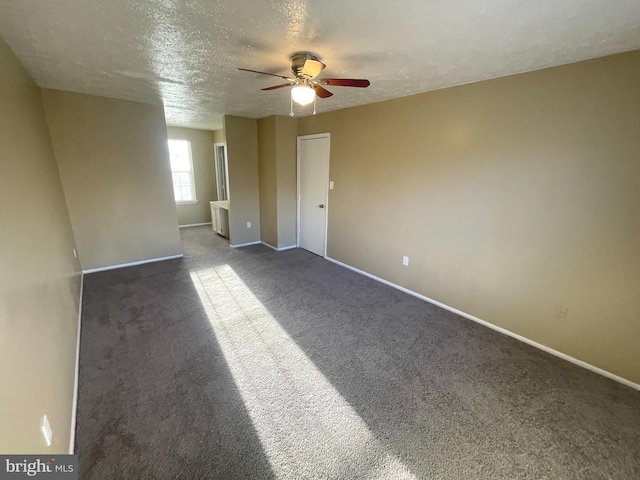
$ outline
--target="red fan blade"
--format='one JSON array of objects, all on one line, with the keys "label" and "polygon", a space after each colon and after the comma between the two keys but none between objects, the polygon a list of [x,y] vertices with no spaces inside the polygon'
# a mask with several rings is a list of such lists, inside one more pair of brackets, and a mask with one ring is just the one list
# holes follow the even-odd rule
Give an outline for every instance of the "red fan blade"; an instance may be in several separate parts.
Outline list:
[{"label": "red fan blade", "polygon": [[323,98],[327,98],[333,95],[333,94],[321,86],[319,85],[314,85],[314,89],[318,97]]},{"label": "red fan blade", "polygon": [[261,89],[265,91],[268,90],[273,90],[277,89],[291,86],[291,84],[287,83],[289,84],[282,84],[273,86],[271,87],[263,88]]},{"label": "red fan blade", "polygon": [[369,80],[363,79],[339,79],[323,78],[318,81],[324,85],[354,87],[365,88],[369,86],[370,84]]},{"label": "red fan blade", "polygon": [[276,74],[247,69],[243,68],[238,68],[238,70],[261,74],[273,76],[280,78],[287,79],[288,81],[289,77],[288,77]]}]

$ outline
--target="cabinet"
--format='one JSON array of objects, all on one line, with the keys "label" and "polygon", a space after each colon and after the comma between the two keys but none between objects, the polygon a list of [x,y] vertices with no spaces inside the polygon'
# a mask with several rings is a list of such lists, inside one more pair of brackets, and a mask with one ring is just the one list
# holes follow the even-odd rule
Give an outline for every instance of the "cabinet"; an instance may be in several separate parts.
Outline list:
[{"label": "cabinet", "polygon": [[227,202],[219,201],[221,202],[216,202],[212,201],[210,203],[212,223],[212,228],[215,232],[224,237],[228,237],[228,207]]}]

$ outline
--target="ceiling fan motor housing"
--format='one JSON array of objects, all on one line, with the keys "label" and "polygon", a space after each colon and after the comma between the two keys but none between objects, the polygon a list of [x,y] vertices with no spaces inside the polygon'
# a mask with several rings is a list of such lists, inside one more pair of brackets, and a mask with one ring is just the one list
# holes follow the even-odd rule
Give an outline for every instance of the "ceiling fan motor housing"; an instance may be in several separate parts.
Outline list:
[{"label": "ceiling fan motor housing", "polygon": [[309,60],[320,61],[317,55],[307,52],[299,52],[291,55],[291,69],[297,78],[303,74],[301,73],[306,61]]}]

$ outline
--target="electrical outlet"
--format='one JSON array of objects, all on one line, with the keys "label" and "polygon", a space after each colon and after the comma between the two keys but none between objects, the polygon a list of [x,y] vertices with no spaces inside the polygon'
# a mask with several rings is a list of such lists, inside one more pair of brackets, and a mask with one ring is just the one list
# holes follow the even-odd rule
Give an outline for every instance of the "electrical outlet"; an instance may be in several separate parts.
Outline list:
[{"label": "electrical outlet", "polygon": [[74,258],[78,258],[77,252],[75,248],[73,248],[73,252]]},{"label": "electrical outlet", "polygon": [[247,222],[247,228],[251,228],[251,222]]},{"label": "electrical outlet", "polygon": [[329,189],[332,190],[334,189],[334,183],[335,182],[331,181],[329,183]]},{"label": "electrical outlet", "polygon": [[407,256],[403,256],[403,258],[402,262],[404,266],[408,266],[409,264],[409,257]]},{"label": "electrical outlet", "polygon": [[47,446],[51,446],[52,440],[52,430],[48,419],[46,415],[44,415],[41,427],[41,430]]}]

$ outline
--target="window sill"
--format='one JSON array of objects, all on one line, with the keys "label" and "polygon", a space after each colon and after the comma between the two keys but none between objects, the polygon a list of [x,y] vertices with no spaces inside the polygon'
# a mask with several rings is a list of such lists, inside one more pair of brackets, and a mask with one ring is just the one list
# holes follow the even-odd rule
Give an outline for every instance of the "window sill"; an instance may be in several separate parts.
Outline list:
[{"label": "window sill", "polygon": [[176,205],[187,205],[198,204],[198,201],[180,201],[176,202]]}]

